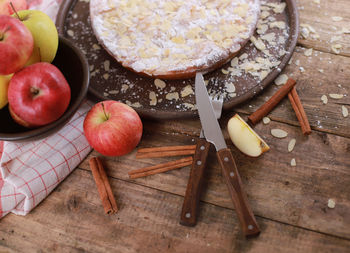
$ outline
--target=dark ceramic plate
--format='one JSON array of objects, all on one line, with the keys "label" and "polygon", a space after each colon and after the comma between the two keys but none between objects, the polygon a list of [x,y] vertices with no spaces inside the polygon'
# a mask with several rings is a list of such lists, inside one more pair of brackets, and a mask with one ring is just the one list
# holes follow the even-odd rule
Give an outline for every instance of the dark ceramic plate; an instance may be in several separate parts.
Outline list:
[{"label": "dark ceramic plate", "polygon": [[71,100],[68,108],[64,114],[56,121],[50,124],[34,129],[29,129],[21,126],[14,122],[9,113],[8,106],[0,110],[0,117],[1,121],[0,128],[0,140],[13,141],[24,141],[36,139],[44,137],[58,130],[65,125],[78,109],[86,96],[89,84],[89,70],[87,61],[85,57],[78,48],[74,46],[72,42],[60,35],[58,51],[55,58],[52,63],[59,68],[64,75],[71,88]]},{"label": "dark ceramic plate", "polygon": [[[198,111],[194,108],[195,100],[194,94],[182,97],[181,92],[189,84],[194,91],[194,79],[174,80],[164,80],[167,84],[163,90],[155,87],[153,78],[141,76],[122,67],[98,42],[92,30],[89,12],[89,1],[66,0],[61,6],[56,23],[60,34],[70,38],[85,54],[90,64],[91,83],[88,91],[100,100],[113,99],[129,104],[143,117],[160,119],[195,117]],[[232,66],[228,63],[214,71],[205,75],[205,79],[209,80],[208,89],[211,93],[225,94],[223,110],[227,110],[251,98],[260,92],[277,77],[288,62],[296,45],[298,34],[298,13],[295,0],[265,0],[261,14],[269,8],[268,28],[264,34],[274,34],[276,41],[274,46],[266,45],[270,60],[276,63],[264,77],[260,78],[248,72],[232,75],[224,73]],[[267,56],[257,48],[249,41],[237,56],[248,55],[247,59],[254,61]],[[282,13],[275,11],[273,6],[286,2],[286,7]],[[235,87],[234,93],[229,94],[226,87],[226,83],[234,83]],[[155,92],[158,101],[155,105],[150,104],[150,96]],[[256,32],[254,36],[258,39],[262,39],[266,44],[268,38]],[[180,95],[178,99],[170,99],[167,94],[176,92]],[[278,22],[284,22],[286,29],[279,29]],[[279,52],[285,52],[282,56]]]}]

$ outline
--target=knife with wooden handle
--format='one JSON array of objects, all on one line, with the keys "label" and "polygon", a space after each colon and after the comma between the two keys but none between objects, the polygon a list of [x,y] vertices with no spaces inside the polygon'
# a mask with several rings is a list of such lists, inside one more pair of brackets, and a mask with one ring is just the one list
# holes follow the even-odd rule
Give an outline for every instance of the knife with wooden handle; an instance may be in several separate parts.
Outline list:
[{"label": "knife with wooden handle", "polygon": [[206,140],[214,145],[216,149],[218,158],[229,193],[235,207],[243,232],[245,236],[254,236],[259,234],[260,230],[250,206],[244,188],[231,152],[227,147],[222,133],[214,112],[204,81],[203,77],[201,73],[197,73],[195,81],[195,98],[202,127]]},{"label": "knife with wooden handle", "polygon": [[207,158],[211,143],[207,142],[204,136],[203,131],[201,131],[201,135],[197,143],[191,170],[190,175],[187,186],[183,204],[180,219],[180,224],[187,226],[195,226],[197,221],[197,217],[201,191],[202,190],[203,178],[204,171],[206,167],[207,162]]}]

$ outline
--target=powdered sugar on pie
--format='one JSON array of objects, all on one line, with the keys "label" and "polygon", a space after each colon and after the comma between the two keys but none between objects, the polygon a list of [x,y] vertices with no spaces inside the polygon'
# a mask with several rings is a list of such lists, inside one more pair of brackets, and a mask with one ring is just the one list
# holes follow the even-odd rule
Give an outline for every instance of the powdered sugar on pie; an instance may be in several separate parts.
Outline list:
[{"label": "powdered sugar on pie", "polygon": [[191,77],[197,72],[207,72],[220,66],[232,58],[248,40],[253,33],[260,13],[260,0],[254,0],[116,0],[90,0],[90,11],[93,29],[97,38],[109,53],[125,67],[150,76],[164,78],[180,78]]}]

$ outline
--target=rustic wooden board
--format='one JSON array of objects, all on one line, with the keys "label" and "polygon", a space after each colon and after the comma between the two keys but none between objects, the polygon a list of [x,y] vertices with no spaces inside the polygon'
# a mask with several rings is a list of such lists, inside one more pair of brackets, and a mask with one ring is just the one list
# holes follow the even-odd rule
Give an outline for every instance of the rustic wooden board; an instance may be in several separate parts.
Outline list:
[{"label": "rustic wooden board", "polygon": [[[285,223],[329,234],[333,234],[341,237],[350,238],[350,234],[347,228],[350,224],[350,179],[349,175],[350,159],[349,155],[350,139],[324,133],[315,132],[309,137],[302,136],[300,128],[276,122],[272,122],[266,126],[262,124],[257,125],[256,130],[267,142],[271,146],[271,150],[259,158],[249,158],[243,155],[230,145],[237,160],[237,164],[254,212],[260,216]],[[186,121],[172,127],[173,121],[165,123],[155,123],[147,122],[145,132],[141,142],[141,146],[158,146],[184,144],[193,144],[196,136],[199,132],[199,123],[195,121]],[[216,157],[212,151],[209,157],[209,162],[202,200],[216,205],[233,209],[233,205],[226,189]],[[182,169],[130,181],[139,184],[180,195],[184,195],[189,174],[189,167]],[[127,173],[130,170],[176,159],[170,158],[135,159],[135,153],[119,158],[105,158],[109,176],[129,181]],[[270,134],[271,128],[282,128],[290,134],[286,139],[277,139]],[[291,138],[296,138],[297,143],[294,152],[288,153],[287,148],[288,143]],[[336,209],[328,209],[327,202],[330,197],[336,199],[337,205]],[[296,158],[297,166],[291,168],[290,163],[291,158]],[[232,115],[227,115],[221,122],[224,129],[227,119]],[[81,168],[89,169],[87,161],[81,164]],[[229,145],[231,143],[225,130],[224,134]],[[91,155],[98,155],[94,151]]]},{"label": "rustic wooden board", "polygon": [[[298,42],[300,45],[326,52],[332,52],[331,45],[336,44],[341,44],[342,48],[339,55],[350,56],[350,33],[344,34],[339,32],[345,27],[350,32],[350,15],[349,0],[320,0],[320,4],[315,3],[315,1],[307,0],[297,0],[300,14],[300,24],[307,24],[312,26],[320,37],[317,39],[313,39],[311,35],[306,39],[300,36]],[[343,20],[335,22],[332,18],[338,16],[343,17]],[[339,40],[331,42],[333,36],[340,36]]]},{"label": "rustic wooden board", "polygon": [[[291,63],[283,72],[297,81],[297,90],[302,102],[312,128],[322,132],[332,133],[343,136],[350,137],[350,117],[344,118],[341,111],[341,106],[345,105],[350,112],[350,70],[350,58],[322,52],[318,51],[314,51],[312,56],[308,57],[304,55],[305,49],[298,46],[293,55]],[[271,119],[282,122],[295,125],[299,124],[288,99],[286,98],[268,115]],[[279,87],[275,84],[268,87],[258,96],[244,104],[235,108],[236,111],[244,113],[251,113],[258,109],[261,105],[275,93]],[[341,99],[333,99],[329,97],[328,93],[336,93],[346,95]],[[321,100],[322,95],[328,95],[328,102],[325,106]],[[305,68],[304,72],[300,71],[300,67]],[[319,70],[323,70],[322,74]],[[299,62],[298,66],[295,64]]]},{"label": "rustic wooden board", "polygon": [[324,252],[346,252],[350,245],[350,241],[306,230],[258,217],[262,232],[259,238],[246,240],[240,232],[237,218],[232,210],[208,204],[201,204],[202,212],[200,216],[198,225],[194,228],[182,227],[174,218],[179,214],[183,198],[179,196],[115,179],[111,179],[112,189],[116,197],[121,210],[115,215],[109,216],[104,214],[91,173],[78,169],[30,214],[26,217],[9,215],[1,220],[0,229],[0,251],[33,252],[39,249],[49,252],[195,252]]},{"label": "rustic wooden board", "polygon": [[[243,156],[231,145],[251,204],[262,230],[260,237],[252,240],[243,239],[235,213],[214,154],[211,153],[203,192],[198,224],[193,228],[182,227],[178,223],[190,168],[188,167],[136,180],[129,180],[126,173],[130,170],[171,160],[167,158],[135,160],[135,152],[123,157],[103,158],[121,211],[115,216],[105,216],[86,160],[47,198],[26,217],[9,215],[0,220],[0,252],[30,252],[42,250],[52,252],[240,252],[348,252],[350,248],[350,170],[350,118],[343,118],[340,109],[343,104],[349,109],[350,70],[350,35],[342,35],[340,42],[343,46],[339,56],[331,52],[329,41],[334,34],[333,26],[349,28],[349,0],[321,0],[320,9],[312,0],[298,0],[302,23],[307,23],[314,27],[320,36],[319,40],[299,39],[299,47],[284,72],[298,80],[298,91],[314,131],[310,137],[303,137],[297,121],[288,100],[284,101],[268,115],[273,121],[268,125],[259,124],[254,128],[271,145],[271,150],[260,158],[254,159]],[[145,130],[140,147],[184,144],[194,144],[200,130],[199,119],[178,121],[174,120],[163,122],[144,121]],[[254,111],[278,89],[275,85],[270,85],[262,94],[235,109],[245,117]],[[340,93],[348,95],[340,100],[329,99],[327,106],[321,104],[321,94]],[[269,132],[274,127],[287,130],[289,135],[285,140],[274,139]],[[292,138],[297,138],[297,143],[293,152],[287,153],[287,143]],[[234,112],[230,110],[223,113],[222,129]],[[313,57],[305,57],[303,47],[314,47]],[[337,202],[334,209],[327,208],[327,201],[331,198]],[[338,22],[330,21],[332,16],[343,16],[345,20]],[[292,168],[289,163],[292,158],[296,158],[297,166]],[[231,144],[225,131],[226,143]],[[306,72],[300,71],[301,66]],[[94,152],[87,158],[98,153]]]}]

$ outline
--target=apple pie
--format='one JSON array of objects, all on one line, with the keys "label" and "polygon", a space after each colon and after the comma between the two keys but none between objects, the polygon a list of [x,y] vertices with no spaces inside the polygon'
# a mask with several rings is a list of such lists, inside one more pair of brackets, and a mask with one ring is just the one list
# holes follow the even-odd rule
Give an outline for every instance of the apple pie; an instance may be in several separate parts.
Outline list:
[{"label": "apple pie", "polygon": [[205,73],[219,67],[235,56],[248,40],[254,31],[259,17],[260,9],[260,0],[255,0],[90,0],[90,13],[93,31],[101,45],[124,67],[144,75],[166,79],[192,78],[197,71]]}]

